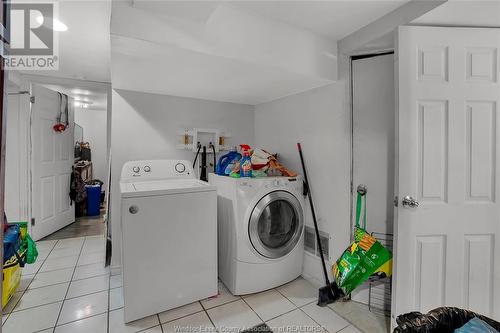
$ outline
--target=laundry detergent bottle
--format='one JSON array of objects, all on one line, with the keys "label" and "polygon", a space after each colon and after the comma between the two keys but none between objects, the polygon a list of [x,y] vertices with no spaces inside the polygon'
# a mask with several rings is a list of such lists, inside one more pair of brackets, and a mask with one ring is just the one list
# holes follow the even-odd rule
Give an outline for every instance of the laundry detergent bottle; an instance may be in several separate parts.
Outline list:
[{"label": "laundry detergent bottle", "polygon": [[249,145],[243,144],[241,145],[240,145],[243,157],[241,158],[240,163],[240,176],[243,177],[252,177],[252,167],[250,153],[251,148]]},{"label": "laundry detergent bottle", "polygon": [[230,175],[230,174],[234,168],[236,163],[237,163],[241,160],[242,156],[241,154],[236,151],[236,147],[235,146],[234,150],[222,156],[217,163],[216,172],[219,175],[225,176]]}]

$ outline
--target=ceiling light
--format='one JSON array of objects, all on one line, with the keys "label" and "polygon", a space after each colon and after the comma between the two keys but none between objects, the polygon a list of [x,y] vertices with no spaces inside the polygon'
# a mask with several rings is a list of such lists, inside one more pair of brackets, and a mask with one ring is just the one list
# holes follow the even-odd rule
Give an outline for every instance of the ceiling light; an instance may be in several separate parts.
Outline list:
[{"label": "ceiling light", "polygon": [[74,106],[77,107],[87,109],[92,103],[92,102],[80,100],[75,100],[74,102]]},{"label": "ceiling light", "polygon": [[89,90],[85,90],[77,88],[71,90],[72,93],[78,95],[89,95],[92,93]]},{"label": "ceiling light", "polygon": [[43,16],[39,16],[35,19],[40,25],[44,25],[49,28],[53,29],[54,31],[63,32],[68,30],[68,26],[56,18],[47,17],[47,21]]}]

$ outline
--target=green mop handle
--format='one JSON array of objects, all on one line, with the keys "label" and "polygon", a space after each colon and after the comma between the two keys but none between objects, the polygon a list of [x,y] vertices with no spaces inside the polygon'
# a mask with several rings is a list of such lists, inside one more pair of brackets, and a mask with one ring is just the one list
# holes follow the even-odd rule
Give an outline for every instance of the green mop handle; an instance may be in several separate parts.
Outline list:
[{"label": "green mop handle", "polygon": [[[357,195],[356,216],[356,227],[366,229],[366,186],[362,185],[359,185],[357,191]],[[361,215],[361,211],[363,211],[363,220],[362,225],[361,227],[360,221]]]}]

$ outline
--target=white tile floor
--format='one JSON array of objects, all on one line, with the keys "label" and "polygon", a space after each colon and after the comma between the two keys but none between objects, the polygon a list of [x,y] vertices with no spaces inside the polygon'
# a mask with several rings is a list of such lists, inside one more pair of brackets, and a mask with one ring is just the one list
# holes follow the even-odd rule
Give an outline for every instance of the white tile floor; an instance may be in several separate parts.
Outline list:
[{"label": "white tile floor", "polygon": [[[317,289],[301,278],[281,287],[260,293],[242,297],[234,296],[220,283],[218,296],[148,317],[126,325],[123,322],[123,300],[121,275],[104,268],[104,241],[102,236],[85,237],[38,242],[39,258],[36,264],[24,267],[21,286],[4,310],[2,331],[6,333],[43,332],[128,333],[140,332],[149,333],[172,332],[194,332],[236,331],[243,327],[250,328],[264,322],[275,331],[322,332],[334,333],[373,332],[388,332],[385,318],[370,313],[363,305],[352,302],[336,303],[324,308],[316,306]],[[182,327],[191,327],[188,331]]]}]

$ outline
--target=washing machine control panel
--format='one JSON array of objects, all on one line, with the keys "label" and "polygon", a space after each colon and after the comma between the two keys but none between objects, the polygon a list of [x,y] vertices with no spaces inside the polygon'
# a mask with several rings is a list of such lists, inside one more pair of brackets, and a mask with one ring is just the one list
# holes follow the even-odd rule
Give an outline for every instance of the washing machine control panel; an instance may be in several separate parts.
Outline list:
[{"label": "washing machine control panel", "polygon": [[302,193],[303,191],[303,186],[301,178],[297,177],[292,178],[284,177],[277,177],[275,178],[269,178],[267,184],[266,182],[265,188],[271,189],[288,188],[289,188]]},{"label": "washing machine control panel", "polygon": [[289,186],[293,187],[295,186],[295,182],[291,181],[295,178],[277,177],[271,178],[271,176],[268,180],[267,184],[265,186],[266,188],[285,187],[289,187]]},{"label": "washing machine control panel", "polygon": [[153,180],[158,179],[181,178],[194,178],[194,174],[190,162],[185,160],[144,160],[140,161],[134,161],[126,162],[122,168],[121,179],[123,180],[140,178],[145,180],[149,179]]}]

